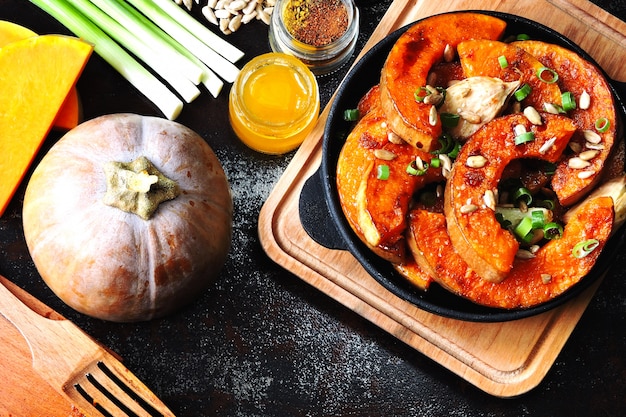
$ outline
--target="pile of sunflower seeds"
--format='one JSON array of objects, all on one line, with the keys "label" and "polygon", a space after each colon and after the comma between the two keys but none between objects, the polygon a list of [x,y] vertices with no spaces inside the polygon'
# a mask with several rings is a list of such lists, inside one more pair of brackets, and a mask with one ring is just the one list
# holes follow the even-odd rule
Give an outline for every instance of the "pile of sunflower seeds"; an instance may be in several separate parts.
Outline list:
[{"label": "pile of sunflower seeds", "polygon": [[205,5],[201,5],[199,0],[174,0],[176,4],[183,6],[190,12],[194,4],[201,8],[202,15],[211,23],[219,27],[220,31],[227,35],[232,33],[239,29],[242,24],[246,24],[254,20],[260,20],[269,25],[271,16],[276,0],[207,0]]}]

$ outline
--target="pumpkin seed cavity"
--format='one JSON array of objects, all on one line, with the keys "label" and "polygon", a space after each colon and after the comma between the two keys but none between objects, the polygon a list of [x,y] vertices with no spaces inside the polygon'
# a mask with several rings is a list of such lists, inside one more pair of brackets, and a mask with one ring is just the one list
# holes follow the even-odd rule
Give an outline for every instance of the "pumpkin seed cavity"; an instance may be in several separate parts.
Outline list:
[{"label": "pumpkin seed cavity", "polygon": [[161,203],[176,198],[180,193],[179,184],[163,175],[145,156],[141,156],[129,163],[112,161],[105,164],[104,171],[106,176],[107,188],[104,198],[104,203],[130,213],[134,213],[145,220],[150,219]]}]

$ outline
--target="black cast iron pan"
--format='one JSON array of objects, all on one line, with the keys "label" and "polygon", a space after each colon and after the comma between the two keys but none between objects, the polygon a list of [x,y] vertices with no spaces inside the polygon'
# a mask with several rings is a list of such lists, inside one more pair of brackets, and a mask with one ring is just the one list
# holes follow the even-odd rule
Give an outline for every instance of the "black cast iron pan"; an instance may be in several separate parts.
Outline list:
[{"label": "black cast iron pan", "polygon": [[[624,240],[624,228],[616,233],[607,244],[594,269],[575,286],[560,296],[550,301],[531,308],[509,310],[480,306],[451,293],[436,284],[432,284],[426,293],[417,289],[397,273],[390,264],[373,254],[355,235],[346,221],[341,208],[336,188],[336,170],[338,155],[353,124],[343,120],[343,110],[355,107],[357,102],[370,88],[378,83],[382,66],[395,41],[408,29],[408,25],[389,35],[367,52],[351,70],[339,88],[329,113],[324,132],[322,161],[319,171],[307,180],[300,198],[300,216],[304,228],[314,240],[328,248],[349,250],[373,278],[395,295],[412,303],[425,311],[453,319],[478,322],[501,322],[525,318],[547,311],[561,305],[580,294],[598,279],[608,268]],[[568,39],[546,26],[522,17],[504,13],[479,11],[501,18],[507,22],[506,36],[524,33],[533,38],[560,45],[575,51],[588,60],[594,62],[588,54]],[[612,81],[608,77],[622,121],[626,120],[626,108],[624,100],[626,93],[626,85]]]}]

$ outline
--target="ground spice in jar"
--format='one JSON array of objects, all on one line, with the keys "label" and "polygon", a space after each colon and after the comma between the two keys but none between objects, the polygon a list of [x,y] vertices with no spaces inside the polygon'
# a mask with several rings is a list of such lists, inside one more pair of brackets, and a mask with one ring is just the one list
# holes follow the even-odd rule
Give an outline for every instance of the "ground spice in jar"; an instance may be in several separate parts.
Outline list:
[{"label": "ground spice in jar", "polygon": [[346,8],[342,0],[291,0],[284,10],[283,19],[288,30],[295,39],[305,44],[317,47],[321,47],[330,44],[342,36],[346,31],[348,27],[348,16]]}]

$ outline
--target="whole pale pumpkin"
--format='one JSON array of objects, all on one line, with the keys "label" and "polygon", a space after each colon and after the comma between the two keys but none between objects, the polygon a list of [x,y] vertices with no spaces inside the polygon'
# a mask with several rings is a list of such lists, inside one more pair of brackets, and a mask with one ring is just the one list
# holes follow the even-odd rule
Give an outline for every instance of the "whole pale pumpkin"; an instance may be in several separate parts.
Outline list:
[{"label": "whole pale pumpkin", "polygon": [[181,124],[160,118],[128,114],[115,114],[98,117],[83,123],[69,132],[54,145],[36,168],[28,184],[24,200],[23,223],[26,242],[38,272],[56,295],[75,310],[100,319],[120,322],[143,321],[164,316],[191,302],[214,282],[227,257],[231,242],[233,204],[229,185],[222,166],[210,147],[199,135]]}]

